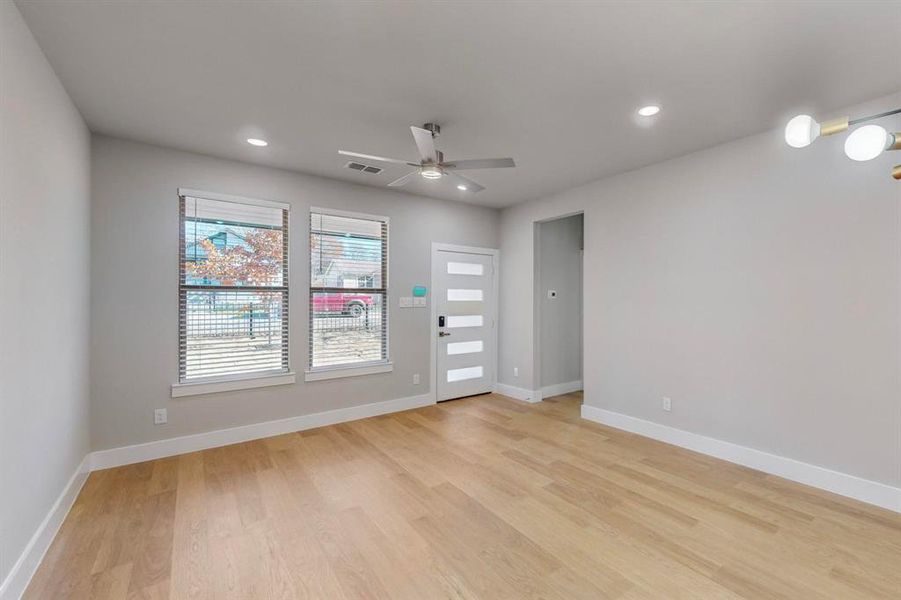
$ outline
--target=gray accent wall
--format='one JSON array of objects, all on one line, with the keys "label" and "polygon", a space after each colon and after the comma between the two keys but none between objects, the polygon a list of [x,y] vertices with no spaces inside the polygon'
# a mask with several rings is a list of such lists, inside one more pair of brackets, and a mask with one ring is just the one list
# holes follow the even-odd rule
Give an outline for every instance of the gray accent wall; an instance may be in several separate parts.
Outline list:
[{"label": "gray accent wall", "polygon": [[4,581],[89,450],[89,398],[88,394],[90,170],[89,132],[12,2],[0,1],[0,582]]},{"label": "gray accent wall", "polygon": [[[499,214],[496,210],[337,181],[96,135],[92,145],[93,193],[92,254],[93,269],[92,436],[94,450],[110,448],[429,393],[430,309],[397,308],[399,295],[410,296],[413,285],[430,285],[430,254],[432,241],[497,248]],[[292,368],[299,375],[297,384],[170,399],[170,386],[177,381],[178,188],[183,187],[290,203],[290,347]],[[325,207],[390,217],[389,246],[390,351],[394,372],[305,383],[302,376],[308,361],[309,207]],[[153,409],[168,408],[168,425],[153,425]],[[415,373],[421,374],[419,385],[411,383]]]},{"label": "gray accent wall", "polygon": [[[843,136],[821,139],[803,151],[787,147],[775,122],[774,130],[592,183],[543,200],[503,210],[501,224],[501,310],[499,382],[535,390],[534,305],[518,290],[533,289],[534,222],[584,210],[585,252],[584,388],[586,404],[891,485],[901,485],[901,185],[889,176],[898,152],[864,163],[853,163],[842,154]],[[831,111],[822,117],[871,114],[901,106],[901,95],[897,94],[858,106]],[[894,117],[881,122],[887,129],[901,130],[901,119]],[[661,411],[663,396],[672,398],[672,412]]]}]

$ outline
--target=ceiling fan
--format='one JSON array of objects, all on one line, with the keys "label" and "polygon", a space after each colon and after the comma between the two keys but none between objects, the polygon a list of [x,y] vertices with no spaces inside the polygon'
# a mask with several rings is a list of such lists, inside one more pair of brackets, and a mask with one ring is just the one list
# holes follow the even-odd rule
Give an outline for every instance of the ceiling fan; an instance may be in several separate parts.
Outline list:
[{"label": "ceiling fan", "polygon": [[440,133],[440,126],[432,123],[425,123],[422,128],[411,125],[411,131],[420,156],[420,162],[384,157],[341,150],[337,151],[343,155],[389,163],[409,165],[417,169],[389,183],[390,188],[402,186],[419,176],[432,180],[446,177],[454,183],[459,190],[476,193],[486,188],[456,172],[468,169],[482,169],[515,167],[514,159],[510,158],[476,159],[452,161],[445,161],[443,153],[435,148],[434,140]]}]

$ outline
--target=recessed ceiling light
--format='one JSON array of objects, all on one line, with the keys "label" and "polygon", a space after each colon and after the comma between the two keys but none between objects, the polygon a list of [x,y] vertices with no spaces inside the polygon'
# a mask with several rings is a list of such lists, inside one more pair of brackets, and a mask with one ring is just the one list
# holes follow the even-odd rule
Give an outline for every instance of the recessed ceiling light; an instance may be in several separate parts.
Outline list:
[{"label": "recessed ceiling light", "polygon": [[263,147],[268,146],[268,142],[265,140],[260,139],[256,138],[249,138],[245,141],[250,144],[254,146]]},{"label": "recessed ceiling light", "polygon": [[643,107],[638,110],[638,114],[645,117],[649,117],[658,114],[661,110],[659,106],[655,105],[649,105]]},{"label": "recessed ceiling light", "polygon": [[467,186],[460,184],[462,185],[457,185],[457,189],[462,191],[466,191],[467,190]]}]

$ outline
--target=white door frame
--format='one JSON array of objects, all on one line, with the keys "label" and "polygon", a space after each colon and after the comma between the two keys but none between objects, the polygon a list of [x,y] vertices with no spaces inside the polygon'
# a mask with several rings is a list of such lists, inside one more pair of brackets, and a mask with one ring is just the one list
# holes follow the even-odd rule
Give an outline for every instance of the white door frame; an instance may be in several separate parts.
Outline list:
[{"label": "white door frame", "polygon": [[542,286],[542,282],[540,265],[541,259],[541,243],[540,228],[541,224],[581,215],[583,216],[583,249],[581,253],[581,289],[580,340],[582,361],[581,370],[583,383],[585,376],[584,329],[584,311],[585,307],[584,284],[584,252],[585,228],[584,224],[585,212],[581,210],[533,221],[533,309],[532,314],[533,348],[532,360],[533,370],[533,385],[538,398],[535,402],[543,399],[544,384],[542,374],[541,345],[542,309],[545,291]]},{"label": "white door frame", "polygon": [[431,272],[430,283],[431,288],[430,299],[430,318],[429,322],[430,334],[430,385],[429,394],[433,403],[437,404],[437,325],[437,302],[434,293],[437,275],[434,267],[437,253],[441,251],[449,251],[485,255],[489,255],[493,257],[492,291],[495,299],[493,312],[490,316],[494,324],[492,333],[494,342],[493,346],[495,354],[494,361],[495,366],[491,381],[492,392],[497,384],[497,376],[499,353],[498,339],[499,321],[498,317],[499,301],[499,249],[476,247],[436,242],[432,242],[430,258],[431,264],[430,268]]}]

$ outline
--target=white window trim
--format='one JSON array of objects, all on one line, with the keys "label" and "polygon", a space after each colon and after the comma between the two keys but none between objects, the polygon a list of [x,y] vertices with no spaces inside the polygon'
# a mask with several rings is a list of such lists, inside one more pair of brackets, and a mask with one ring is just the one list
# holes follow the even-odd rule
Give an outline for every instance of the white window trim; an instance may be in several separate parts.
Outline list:
[{"label": "white window trim", "polygon": [[359,365],[345,365],[334,367],[323,367],[306,371],[304,375],[304,380],[308,382],[366,375],[390,372],[394,371],[392,362],[379,361],[379,363]]},{"label": "white window trim", "polygon": [[[393,363],[391,359],[390,328],[391,320],[389,317],[385,335],[385,340],[387,351],[387,359],[367,363],[349,364],[306,369],[304,376],[304,382],[316,381],[383,373],[393,371]],[[390,232],[390,218],[386,216],[350,211],[312,206],[308,209],[310,214],[316,213],[336,216],[378,221],[382,221],[389,226],[388,249],[389,262],[391,257],[390,246],[392,238]],[[385,277],[387,281],[385,293],[386,312],[390,310],[390,263],[385,264]],[[308,365],[311,360],[308,356]],[[313,310],[310,306],[307,310]],[[308,280],[308,290],[310,285]]]},{"label": "white window trim", "polygon": [[292,384],[296,383],[296,374],[292,372],[285,373],[254,375],[244,375],[227,378],[213,379],[202,381],[171,384],[171,397],[174,398],[220,392],[259,388],[279,385]]}]

